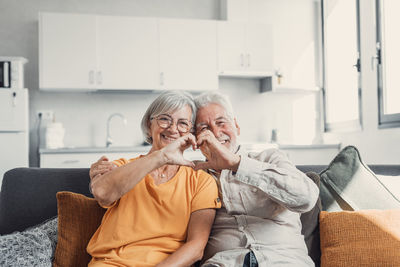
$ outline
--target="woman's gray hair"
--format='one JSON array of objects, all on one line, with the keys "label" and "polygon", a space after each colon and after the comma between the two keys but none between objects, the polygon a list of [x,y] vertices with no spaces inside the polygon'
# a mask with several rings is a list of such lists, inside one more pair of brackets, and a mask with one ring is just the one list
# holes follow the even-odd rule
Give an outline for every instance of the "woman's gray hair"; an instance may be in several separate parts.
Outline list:
[{"label": "woman's gray hair", "polygon": [[234,121],[234,114],[231,102],[227,96],[221,93],[214,91],[209,91],[201,94],[194,99],[195,103],[197,109],[199,109],[213,103],[217,104],[223,107],[226,112],[226,114],[230,120]]},{"label": "woman's gray hair", "polygon": [[193,126],[195,122],[196,112],[196,107],[194,103],[193,97],[190,93],[183,91],[166,91],[156,98],[150,105],[147,109],[142,119],[141,123],[141,127],[144,138],[147,143],[152,144],[152,138],[150,134],[150,123],[152,118],[156,117],[161,114],[171,113],[188,105],[192,111],[192,116],[191,121]]}]

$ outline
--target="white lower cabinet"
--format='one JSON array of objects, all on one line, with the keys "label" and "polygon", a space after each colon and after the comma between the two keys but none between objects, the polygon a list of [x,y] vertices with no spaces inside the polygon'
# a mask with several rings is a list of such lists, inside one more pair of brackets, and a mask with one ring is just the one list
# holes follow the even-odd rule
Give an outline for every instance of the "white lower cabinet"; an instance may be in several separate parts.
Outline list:
[{"label": "white lower cabinet", "polygon": [[286,153],[291,162],[297,165],[328,165],[335,157],[339,153],[340,149],[340,145],[333,145],[280,145],[279,149]]},{"label": "white lower cabinet", "polygon": [[[148,150],[150,149],[150,145],[145,149],[136,151],[110,152],[74,153],[75,152],[69,153],[58,152],[54,151],[49,153],[40,153],[40,168],[90,168],[91,165],[103,156],[106,156],[111,161],[118,159],[123,158],[129,159],[137,157],[140,155],[146,155]],[[194,151],[189,149],[184,152],[184,157],[189,160],[204,160],[204,157],[199,150]]]},{"label": "white lower cabinet", "polygon": [[128,159],[136,157],[145,152],[125,152],[121,153],[113,152],[111,153],[64,153],[40,154],[40,167],[43,168],[90,168],[91,164],[95,162],[103,156],[107,156],[110,161],[115,160],[121,158],[126,158]]},{"label": "white lower cabinet", "polygon": [[[122,158],[130,159],[141,155],[145,155],[150,148],[150,146],[145,150],[116,152],[112,151],[105,152],[77,153],[72,152],[66,153],[53,151],[53,152],[40,153],[40,168],[90,168],[91,164],[95,162],[103,156],[107,156],[110,161]],[[340,149],[340,144],[334,145],[279,145],[279,149],[283,151],[295,165],[328,165],[338,153]],[[204,160],[204,157],[199,150],[194,151],[189,149],[184,152],[184,157],[189,160]]]}]

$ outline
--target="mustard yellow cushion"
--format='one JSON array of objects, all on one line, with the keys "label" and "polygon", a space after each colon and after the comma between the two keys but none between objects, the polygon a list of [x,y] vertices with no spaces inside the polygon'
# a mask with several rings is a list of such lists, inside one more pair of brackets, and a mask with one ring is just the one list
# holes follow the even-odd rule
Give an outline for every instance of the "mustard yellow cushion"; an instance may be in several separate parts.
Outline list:
[{"label": "mustard yellow cushion", "polygon": [[372,266],[376,267],[393,266],[400,266],[400,209],[398,210],[371,210],[353,211],[331,212],[322,211],[319,218],[320,226],[321,266],[325,267],[336,266],[334,267],[347,266]]},{"label": "mustard yellow cushion", "polygon": [[86,251],[86,247],[90,239],[99,226],[106,210],[99,206],[96,200],[77,193],[67,192],[58,192],[57,195],[58,217],[58,242],[56,247],[55,256],[53,263],[53,267],[73,267],[87,266],[91,258],[89,254]]}]

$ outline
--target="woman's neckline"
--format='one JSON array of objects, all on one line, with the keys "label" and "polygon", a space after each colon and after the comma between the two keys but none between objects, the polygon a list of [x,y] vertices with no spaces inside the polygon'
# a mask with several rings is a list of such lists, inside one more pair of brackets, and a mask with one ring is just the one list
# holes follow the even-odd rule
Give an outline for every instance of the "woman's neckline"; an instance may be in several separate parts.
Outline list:
[{"label": "woman's neckline", "polygon": [[150,178],[150,181],[153,185],[158,187],[166,184],[171,183],[171,181],[175,180],[182,168],[182,166],[178,166],[176,173],[168,180],[162,183],[157,184],[156,181],[156,179],[150,174],[147,175],[148,178]]}]

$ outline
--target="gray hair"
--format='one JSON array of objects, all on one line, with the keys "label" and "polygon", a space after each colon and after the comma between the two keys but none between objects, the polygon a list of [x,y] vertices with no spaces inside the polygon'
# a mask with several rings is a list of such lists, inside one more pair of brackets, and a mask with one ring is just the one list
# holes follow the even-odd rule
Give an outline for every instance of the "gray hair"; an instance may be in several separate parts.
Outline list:
[{"label": "gray hair", "polygon": [[197,109],[194,103],[193,97],[191,94],[184,91],[166,91],[156,98],[150,105],[147,109],[142,119],[141,123],[141,127],[144,138],[147,143],[152,144],[152,138],[150,134],[150,123],[151,119],[161,114],[170,113],[182,108],[187,105],[191,108],[192,112],[192,116],[191,121],[194,126],[196,113]]},{"label": "gray hair", "polygon": [[234,114],[231,102],[227,96],[221,93],[214,91],[208,91],[201,94],[194,99],[195,103],[197,109],[199,109],[213,103],[222,106],[226,112],[226,115],[229,117],[227,118],[233,121],[234,117]]}]

